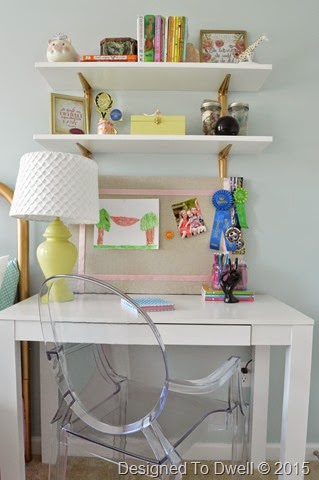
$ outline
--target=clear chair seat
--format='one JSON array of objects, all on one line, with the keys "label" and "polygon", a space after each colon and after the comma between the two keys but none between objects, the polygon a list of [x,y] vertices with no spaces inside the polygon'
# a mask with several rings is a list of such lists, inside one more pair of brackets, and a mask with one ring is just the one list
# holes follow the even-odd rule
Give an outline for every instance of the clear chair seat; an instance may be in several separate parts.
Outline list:
[{"label": "clear chair seat", "polygon": [[[177,451],[184,439],[193,433],[195,438],[197,427],[202,425],[203,421],[206,420],[206,429],[223,431],[229,427],[232,418],[227,401],[218,400],[210,395],[186,395],[169,391],[166,401],[165,408],[157,420],[165,436]],[[116,450],[134,458],[139,458],[151,463],[164,463],[167,459],[166,454],[157,459],[153,451],[149,446],[143,434],[139,432],[121,436],[121,443],[118,435],[108,435],[88,425],[79,418],[75,417],[64,428],[67,433],[86,440],[112,450]],[[156,388],[145,388],[145,385],[139,386],[135,384],[128,387],[128,392],[132,389],[132,395],[128,394],[127,398],[128,402],[125,409],[125,421],[130,424],[138,416],[145,398],[156,400],[160,393]],[[89,414],[96,416],[107,423],[115,417],[120,417],[122,413],[119,408],[105,415],[102,414],[104,408],[109,411],[109,400],[97,406],[96,411],[92,409]]]}]

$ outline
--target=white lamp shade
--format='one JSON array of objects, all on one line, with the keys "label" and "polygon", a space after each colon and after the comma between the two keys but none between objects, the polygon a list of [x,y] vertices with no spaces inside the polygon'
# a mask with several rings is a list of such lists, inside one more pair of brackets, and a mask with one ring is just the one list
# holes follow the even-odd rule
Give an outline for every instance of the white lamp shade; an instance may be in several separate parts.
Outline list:
[{"label": "white lamp shade", "polygon": [[99,216],[98,171],[97,164],[91,159],[75,154],[56,152],[41,151],[28,153],[22,156],[10,212],[10,216],[31,220],[50,221],[58,216],[64,223],[75,224],[94,224],[98,222]]}]

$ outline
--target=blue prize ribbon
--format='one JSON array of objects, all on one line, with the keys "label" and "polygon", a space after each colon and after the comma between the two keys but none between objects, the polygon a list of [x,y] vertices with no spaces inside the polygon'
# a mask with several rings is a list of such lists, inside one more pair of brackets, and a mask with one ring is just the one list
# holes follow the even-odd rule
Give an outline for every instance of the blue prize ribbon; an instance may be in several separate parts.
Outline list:
[{"label": "blue prize ribbon", "polygon": [[[212,198],[212,202],[216,210],[212,230],[210,240],[210,248],[215,250],[219,250],[220,244],[221,236],[224,231],[231,226],[231,222],[230,209],[233,203],[233,199],[231,193],[226,190],[219,190],[214,193]],[[225,228],[227,224],[229,227]]]}]

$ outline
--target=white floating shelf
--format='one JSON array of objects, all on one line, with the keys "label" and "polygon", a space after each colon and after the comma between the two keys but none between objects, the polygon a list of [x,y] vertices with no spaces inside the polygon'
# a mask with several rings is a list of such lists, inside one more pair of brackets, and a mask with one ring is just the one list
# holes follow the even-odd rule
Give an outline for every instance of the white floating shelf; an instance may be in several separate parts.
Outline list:
[{"label": "white floating shelf", "polygon": [[82,73],[93,90],[130,90],[175,91],[218,91],[221,84],[227,74],[231,74],[229,91],[248,91],[252,92],[260,90],[264,84],[272,69],[272,64],[260,64],[252,62],[235,63],[170,63],[106,62],[42,62],[34,64],[36,68],[42,75],[53,90],[81,90],[81,84],[77,73]]},{"label": "white floating shelf", "polygon": [[47,149],[55,151],[63,151],[73,153],[80,153],[77,142],[93,153],[155,153],[164,154],[168,153],[177,154],[213,154],[218,153],[229,144],[232,144],[230,154],[259,154],[272,143],[273,138],[270,136],[215,136],[193,135],[124,135],[99,135],[95,134],[85,135],[76,135],[38,134],[33,137],[35,141]]}]

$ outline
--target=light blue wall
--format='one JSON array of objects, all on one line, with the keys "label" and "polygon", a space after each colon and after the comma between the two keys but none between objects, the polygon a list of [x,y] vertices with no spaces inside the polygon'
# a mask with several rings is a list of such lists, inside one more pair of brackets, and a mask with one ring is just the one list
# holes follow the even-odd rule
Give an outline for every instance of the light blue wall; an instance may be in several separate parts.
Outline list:
[{"label": "light blue wall", "polygon": [[[68,33],[79,53],[98,53],[100,39],[109,36],[136,36],[136,15],[148,13],[161,13],[165,15],[185,15],[189,17],[190,35],[188,40],[198,45],[199,29],[246,29],[250,43],[265,32],[271,41],[259,47],[256,58],[261,63],[273,63],[273,72],[263,91],[257,94],[233,94],[230,99],[246,101],[250,104],[250,130],[251,134],[274,135],[274,144],[263,155],[230,157],[229,174],[245,176],[250,193],[248,212],[250,227],[247,237],[250,286],[260,293],[269,293],[318,320],[318,270],[316,262],[317,246],[319,236],[316,210],[319,172],[317,148],[318,102],[318,3],[314,0],[299,2],[269,0],[264,2],[252,0],[222,2],[214,0],[193,1],[189,0],[135,1],[108,2],[76,0],[47,2],[32,0],[28,2],[6,2],[0,33],[1,65],[0,88],[1,102],[0,131],[1,145],[0,180],[14,187],[20,156],[26,152],[41,149],[32,139],[33,133],[46,133],[49,129],[49,105],[48,88],[33,66],[36,61],[46,61],[46,47],[48,38],[59,31]],[[97,159],[103,174],[184,175],[217,175],[216,157],[185,157],[138,155],[102,155]],[[112,92],[115,102],[127,115],[160,109],[166,113],[186,113],[189,133],[200,133],[200,105],[202,98],[215,96],[212,92],[190,93],[135,93]],[[276,351],[272,362],[269,429],[269,441],[279,441],[280,410],[277,404],[281,394],[283,356],[281,351]],[[308,440],[319,443],[319,418],[316,410],[319,400],[318,349],[318,329],[316,324]],[[42,278],[34,256],[35,247],[40,242],[43,225],[34,223],[31,226],[31,275],[32,293],[36,291]],[[33,414],[34,432],[38,433],[38,403],[37,355],[33,355]],[[12,221],[0,231],[0,254],[6,253],[11,246],[6,234],[8,228],[13,229]],[[123,132],[128,131],[128,123],[122,122]]]}]

